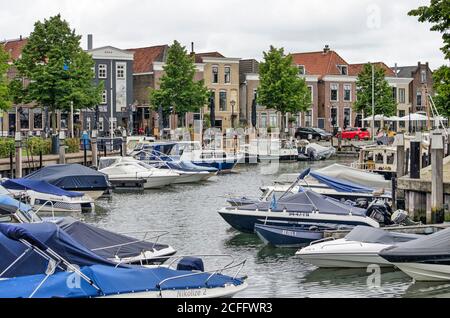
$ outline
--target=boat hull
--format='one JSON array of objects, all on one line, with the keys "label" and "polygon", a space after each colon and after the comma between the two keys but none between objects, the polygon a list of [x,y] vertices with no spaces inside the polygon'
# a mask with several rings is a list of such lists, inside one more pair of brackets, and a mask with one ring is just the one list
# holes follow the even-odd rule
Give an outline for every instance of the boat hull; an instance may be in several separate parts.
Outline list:
[{"label": "boat hull", "polygon": [[206,161],[193,161],[194,164],[200,166],[209,168],[213,168],[217,169],[220,173],[228,173],[230,172],[236,167],[237,163],[236,161],[229,162],[213,161],[212,162]]},{"label": "boat hull", "polygon": [[421,263],[395,263],[393,264],[403,272],[412,278],[417,281],[431,281],[429,282],[438,281],[450,281],[450,265],[431,264]]},{"label": "boat hull", "polygon": [[305,229],[301,229],[293,227],[283,227],[262,225],[256,224],[255,227],[255,231],[259,238],[267,245],[271,245],[277,247],[299,247],[306,246],[312,242],[323,238],[323,232],[317,231],[309,231]]},{"label": "boat hull", "polygon": [[193,183],[197,183],[205,180],[205,178],[209,178],[209,173],[189,173],[187,174],[182,174],[172,183],[175,184],[180,184]]}]

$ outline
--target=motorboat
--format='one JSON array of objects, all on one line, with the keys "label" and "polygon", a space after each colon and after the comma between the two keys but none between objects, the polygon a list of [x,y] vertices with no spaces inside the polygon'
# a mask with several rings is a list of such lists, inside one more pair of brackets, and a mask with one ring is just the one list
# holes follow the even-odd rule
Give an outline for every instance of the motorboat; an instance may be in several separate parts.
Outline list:
[{"label": "motorboat", "polygon": [[255,139],[257,140],[252,140],[248,146],[247,153],[248,151],[249,156],[256,156],[259,161],[298,161],[298,152],[297,148],[294,143],[287,140],[273,139]]},{"label": "motorboat", "polygon": [[318,161],[325,160],[329,159],[336,154],[336,150],[333,146],[325,147],[315,143],[311,143],[305,140],[298,141],[298,161]]},{"label": "motorboat", "polygon": [[83,212],[92,212],[95,208],[94,200],[85,194],[78,192],[70,192],[50,184],[45,181],[40,181],[29,179],[7,179],[0,184],[12,194],[15,197],[26,200],[34,209],[44,212],[60,213]]},{"label": "motorboat", "polygon": [[0,223],[30,223],[41,222],[42,220],[34,211],[32,207],[27,204],[17,200],[5,194],[0,194]]},{"label": "motorboat", "polygon": [[[74,239],[96,254],[113,262],[144,265],[155,263],[163,263],[169,257],[175,254],[176,250],[169,245],[158,243],[161,237],[168,234],[168,232],[154,232],[148,231],[140,233],[135,233],[119,234],[87,224],[70,217],[56,219],[54,222],[56,224]],[[142,235],[141,239],[128,236],[130,235]]]},{"label": "motorboat", "polygon": [[[77,242],[55,224],[44,223],[40,224],[0,224],[0,252],[3,256],[0,260],[0,298],[200,298],[231,297],[247,287],[246,278],[238,276],[246,261],[237,264],[227,265],[209,272],[204,270],[203,261],[198,258],[184,258],[178,263],[177,270],[166,266],[148,267],[134,266],[114,263],[100,257]],[[231,277],[222,273],[237,269]]]},{"label": "motorboat", "polygon": [[181,175],[171,170],[158,169],[145,163],[130,157],[105,157],[100,159],[99,166],[99,171],[107,175],[109,179],[112,183],[117,182],[121,183],[121,182],[133,180],[145,180],[144,187],[146,189],[158,189],[174,183],[180,178]]},{"label": "motorboat", "polygon": [[387,261],[391,263],[416,281],[450,281],[450,228],[447,228],[431,235],[427,236],[408,242],[389,247],[380,252],[380,256]]},{"label": "motorboat", "polygon": [[77,164],[68,164],[64,165],[54,165],[45,167],[26,176],[25,179],[40,181],[45,181],[66,191],[74,191],[84,193],[94,200],[96,200],[101,197],[104,193],[110,189],[110,184],[108,180],[108,176],[93,169]]},{"label": "motorboat", "polygon": [[308,226],[313,226],[317,224],[331,225],[345,225],[350,226],[365,225],[377,228],[384,224],[391,224],[389,212],[388,210],[376,208],[374,205],[368,209],[362,209],[349,204],[341,202],[332,198],[321,195],[310,190],[305,190],[296,194],[286,194],[278,199],[275,196],[272,201],[264,202],[259,202],[252,204],[234,207],[230,206],[222,208],[218,212],[226,222],[239,231],[246,233],[253,233],[255,224],[259,224],[274,225],[278,222],[301,224]]},{"label": "motorboat", "polygon": [[377,265],[381,267],[392,267],[393,264],[380,256],[379,253],[383,250],[390,247],[401,245],[402,243],[416,240],[422,237],[421,235],[394,232],[365,226],[356,226],[345,238],[336,240],[332,238],[325,239],[314,242],[309,246],[305,247],[296,253],[300,258],[306,262],[322,268],[366,268],[370,265]]}]

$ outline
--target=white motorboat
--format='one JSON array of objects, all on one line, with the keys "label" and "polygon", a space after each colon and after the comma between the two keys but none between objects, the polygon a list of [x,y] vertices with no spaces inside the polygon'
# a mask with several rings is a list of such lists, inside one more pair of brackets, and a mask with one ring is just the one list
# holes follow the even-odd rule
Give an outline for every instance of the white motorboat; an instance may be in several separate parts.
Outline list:
[{"label": "white motorboat", "polygon": [[416,281],[450,281],[450,228],[447,228],[431,235],[409,242],[390,247],[380,252],[380,256],[394,265]]},{"label": "white motorboat", "polygon": [[306,140],[302,140],[298,142],[298,150],[299,148],[298,156],[298,160],[303,161],[315,161],[326,160],[330,158],[336,154],[336,150],[333,146],[325,147],[315,143],[311,143]]},{"label": "white motorboat", "polygon": [[287,140],[271,139],[257,139],[252,141],[247,147],[247,152],[250,157],[257,157],[259,161],[298,161],[298,152],[297,148],[294,143]]},{"label": "white motorboat", "polygon": [[129,157],[107,157],[100,159],[99,167],[99,171],[109,176],[110,183],[134,180],[145,180],[144,187],[146,189],[157,189],[175,183],[180,177],[181,175],[171,170],[158,169],[136,159]]},{"label": "white motorboat", "polygon": [[72,192],[66,191],[58,187],[52,185],[44,181],[38,181],[26,179],[7,179],[2,182],[2,186],[12,196],[23,199],[37,211],[57,213],[85,212],[89,212],[93,211],[95,207],[94,200],[87,195],[79,192]]},{"label": "white motorboat", "polygon": [[296,254],[303,260],[318,267],[325,268],[366,268],[370,265],[377,265],[381,267],[391,267],[394,265],[378,254],[383,250],[401,243],[415,240],[421,237],[420,235],[397,233],[364,226],[356,226],[345,238],[336,240],[332,239],[326,239],[314,242],[309,246],[299,250]]}]

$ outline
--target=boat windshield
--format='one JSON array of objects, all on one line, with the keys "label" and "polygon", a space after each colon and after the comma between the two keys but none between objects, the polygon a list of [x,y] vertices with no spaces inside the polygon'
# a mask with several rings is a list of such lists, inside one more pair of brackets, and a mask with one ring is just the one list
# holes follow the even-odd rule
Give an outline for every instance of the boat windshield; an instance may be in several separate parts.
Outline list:
[{"label": "boat windshield", "polygon": [[116,163],[116,159],[114,159],[102,158],[99,163],[99,165],[98,170],[102,170],[111,166]]}]

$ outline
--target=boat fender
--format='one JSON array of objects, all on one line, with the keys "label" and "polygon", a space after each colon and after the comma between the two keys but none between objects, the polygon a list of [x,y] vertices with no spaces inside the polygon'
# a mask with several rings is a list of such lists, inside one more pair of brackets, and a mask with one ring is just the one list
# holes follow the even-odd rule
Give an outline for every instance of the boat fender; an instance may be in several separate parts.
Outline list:
[{"label": "boat fender", "polygon": [[204,272],[204,264],[202,259],[201,258],[191,257],[184,257],[184,258],[180,260],[177,266],[177,270],[184,271],[197,271]]}]

